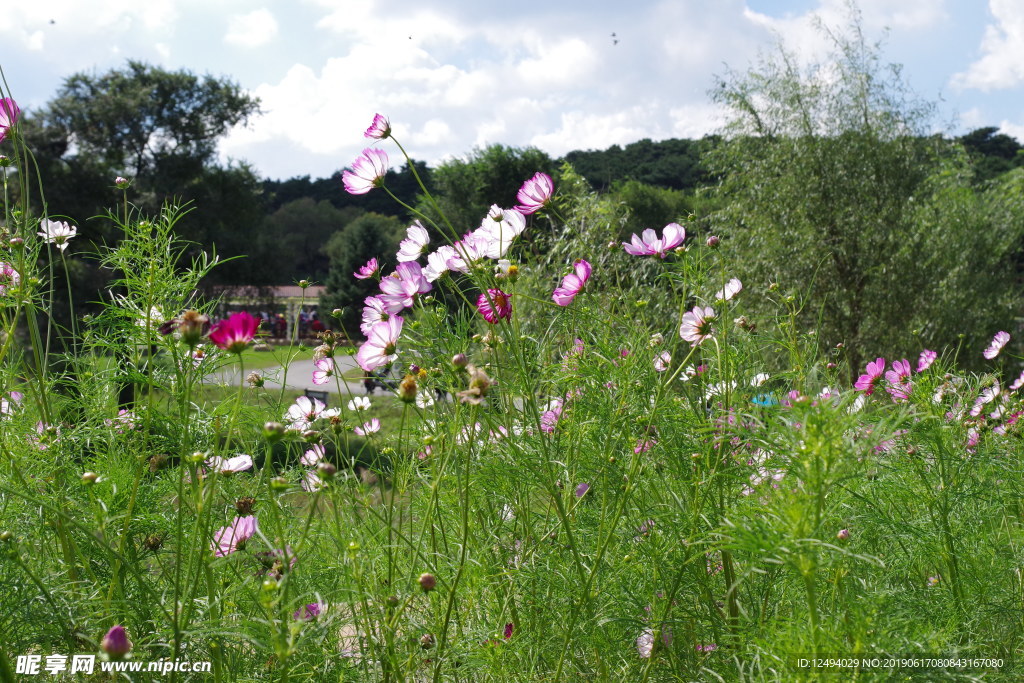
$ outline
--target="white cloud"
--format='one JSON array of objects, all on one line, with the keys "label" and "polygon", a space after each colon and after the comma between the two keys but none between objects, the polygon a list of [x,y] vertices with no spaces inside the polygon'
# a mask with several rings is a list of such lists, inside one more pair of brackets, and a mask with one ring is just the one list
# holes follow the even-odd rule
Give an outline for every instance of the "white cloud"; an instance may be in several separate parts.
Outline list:
[{"label": "white cloud", "polygon": [[983,55],[980,59],[971,64],[965,72],[955,74],[951,80],[951,85],[958,90],[972,88],[988,92],[992,90],[1010,88],[1024,81],[1024,5],[1018,0],[990,0],[989,9],[996,23],[987,25],[980,49]]},{"label": "white cloud", "polygon": [[1024,124],[1017,123],[1013,123],[1007,120],[1003,120],[999,125],[1000,131],[1015,138],[1020,142],[1024,143]]},{"label": "white cloud", "polygon": [[232,16],[228,22],[228,30],[224,37],[224,43],[245,48],[254,48],[263,46],[271,42],[278,35],[278,24],[273,14],[266,7],[245,14]]}]

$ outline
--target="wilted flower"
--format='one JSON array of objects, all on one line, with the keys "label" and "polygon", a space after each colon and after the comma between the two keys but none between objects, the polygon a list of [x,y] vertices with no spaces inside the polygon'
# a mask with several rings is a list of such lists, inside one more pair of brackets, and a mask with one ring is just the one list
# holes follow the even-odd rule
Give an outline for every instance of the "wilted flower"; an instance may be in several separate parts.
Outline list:
[{"label": "wilted flower", "polygon": [[370,258],[367,262],[356,271],[353,275],[356,279],[367,279],[377,274],[379,270],[378,262],[376,258]]},{"label": "wilted flower", "polygon": [[374,188],[382,186],[389,164],[388,156],[383,150],[367,148],[363,150],[362,154],[353,162],[351,171],[347,170],[343,171],[343,182],[345,190],[350,194],[359,195],[365,194]]},{"label": "wilted flower", "polygon": [[467,370],[469,374],[469,389],[456,393],[461,402],[476,405],[480,404],[486,396],[492,382],[484,370],[472,366],[468,366]]},{"label": "wilted flower", "polygon": [[2,142],[7,136],[19,117],[20,109],[13,98],[2,98],[0,101],[0,142]]},{"label": "wilted flower", "polygon": [[381,140],[388,138],[391,134],[391,128],[390,123],[387,117],[378,113],[374,117],[372,123],[364,133],[364,137]]},{"label": "wilted flower", "polygon": [[675,223],[669,223],[663,230],[662,237],[658,238],[653,229],[647,229],[642,232],[642,236],[632,235],[630,244],[623,243],[624,251],[629,254],[638,256],[647,255],[656,255],[664,259],[669,251],[682,244],[685,239],[685,228]]},{"label": "wilted flower", "polygon": [[591,265],[585,260],[579,259],[574,262],[574,272],[569,274],[564,277],[559,287],[554,290],[552,297],[555,303],[561,306],[568,306],[582,289],[589,278],[592,270]]},{"label": "wilted flower", "polygon": [[422,573],[418,581],[421,588],[424,592],[431,592],[436,586],[436,577],[429,573]]},{"label": "wilted flower", "polygon": [[261,373],[253,371],[248,374],[246,378],[246,382],[252,387],[257,388],[263,387],[265,383],[265,379]]},{"label": "wilted flower", "polygon": [[247,516],[243,517],[236,517],[231,524],[220,529],[214,534],[212,548],[216,557],[224,557],[244,548],[246,543],[255,533],[257,529],[257,520],[255,516]]},{"label": "wilted flower", "polygon": [[124,627],[120,625],[116,625],[110,629],[101,641],[101,650],[110,656],[119,658],[129,653],[132,649],[133,645],[128,636]]},{"label": "wilted flower", "polygon": [[694,347],[713,335],[712,322],[717,318],[714,310],[710,307],[695,306],[692,310],[683,314],[682,321],[679,332],[681,338],[691,343]]},{"label": "wilted flower", "polygon": [[53,244],[59,248],[61,252],[64,252],[68,245],[69,241],[77,235],[77,227],[70,225],[66,222],[47,219],[43,219],[40,225],[41,231],[37,233],[46,243]]},{"label": "wilted flower", "polygon": [[990,360],[995,358],[1010,339],[1010,335],[1004,331],[998,331],[987,348],[983,351],[983,355],[985,358]]},{"label": "wilted flower", "polygon": [[492,324],[497,324],[499,319],[504,319],[509,320],[512,314],[511,295],[505,293],[499,289],[488,289],[486,293],[481,293],[477,301],[477,308],[486,321]]},{"label": "wilted flower", "polygon": [[178,317],[167,322],[160,326],[159,330],[160,334],[168,334],[175,331],[182,341],[189,347],[195,347],[209,329],[210,324],[209,317],[194,310],[187,310]]},{"label": "wilted flower", "polygon": [[232,313],[228,319],[221,321],[214,326],[209,335],[210,340],[219,347],[232,353],[241,354],[255,337],[260,325],[260,320],[246,312]]},{"label": "wilted flower", "polygon": [[523,214],[529,215],[537,211],[550,202],[554,189],[552,178],[544,173],[538,172],[531,178],[524,182],[517,194],[517,200],[520,204],[514,208]]}]

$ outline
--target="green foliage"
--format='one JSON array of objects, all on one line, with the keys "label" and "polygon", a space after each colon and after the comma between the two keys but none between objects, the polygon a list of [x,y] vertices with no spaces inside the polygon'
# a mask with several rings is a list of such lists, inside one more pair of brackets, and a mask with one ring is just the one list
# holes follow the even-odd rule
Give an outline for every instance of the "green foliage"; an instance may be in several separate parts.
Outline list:
[{"label": "green foliage", "polygon": [[980,182],[991,180],[1012,169],[1024,165],[1024,147],[1015,138],[999,132],[998,127],[982,127],[956,139],[964,146],[971,158],[976,179]]},{"label": "green foliage", "polygon": [[662,188],[681,190],[690,190],[708,182],[707,173],[701,157],[716,144],[717,138],[708,136],[700,140],[682,139],[670,139],[657,142],[645,139],[621,147],[616,144],[603,151],[571,151],[564,158],[599,191],[606,191],[613,188],[617,183],[630,180]]},{"label": "green foliage", "polygon": [[[477,227],[492,205],[496,204],[504,208],[516,206],[516,194],[524,182],[538,172],[554,174],[555,164],[547,154],[535,148],[515,148],[496,144],[475,150],[466,157],[443,162],[432,174],[434,186],[433,193],[441,210],[454,227],[459,236]],[[437,209],[424,197],[419,197],[417,208],[436,222],[441,223]]]},{"label": "green foliage", "polygon": [[327,200],[316,201],[308,196],[285,204],[265,218],[258,235],[258,249],[265,255],[260,264],[270,278],[275,278],[270,284],[288,284],[294,280],[293,274],[299,274],[310,281],[323,282],[327,279],[330,265],[330,239],[344,230],[348,224],[365,213],[361,210],[350,206],[340,210]]},{"label": "green foliage", "polygon": [[344,309],[340,322],[345,332],[353,339],[361,338],[359,327],[364,299],[379,290],[377,278],[357,279],[352,275],[371,258],[377,258],[381,271],[389,271],[395,267],[394,256],[404,235],[405,225],[395,218],[374,213],[366,213],[348,223],[340,232],[336,232],[324,246],[323,251],[331,261],[326,281],[327,291],[320,301],[321,310]]},{"label": "green foliage", "polygon": [[616,185],[610,194],[611,199],[620,201],[629,212],[628,220],[617,236],[621,240],[627,240],[632,233],[641,233],[644,229],[652,228],[660,231],[664,225],[672,222],[683,223],[693,211],[693,198],[679,190],[667,189],[645,184],[635,180],[630,180]]},{"label": "green foliage", "polygon": [[[823,346],[845,343],[854,370],[866,356],[916,353],[922,346],[954,346],[962,332],[975,347],[1005,314],[1006,297],[1019,295],[1010,267],[1009,250],[1024,228],[1020,220],[997,226],[985,220],[984,196],[973,196],[968,164],[954,143],[925,135],[930,107],[910,99],[897,67],[881,68],[877,46],[867,45],[855,22],[850,36],[830,34],[835,48],[827,64],[802,68],[781,46],[777,56],[744,75],[733,74],[715,90],[715,99],[733,111],[729,140],[710,155],[707,163],[724,178],[715,195],[722,204],[712,221],[738,255],[736,272],[746,284],[760,287],[777,282],[783,292],[798,297],[803,307],[799,323],[805,329],[814,327]],[[978,272],[985,272],[986,285],[976,281]]]}]

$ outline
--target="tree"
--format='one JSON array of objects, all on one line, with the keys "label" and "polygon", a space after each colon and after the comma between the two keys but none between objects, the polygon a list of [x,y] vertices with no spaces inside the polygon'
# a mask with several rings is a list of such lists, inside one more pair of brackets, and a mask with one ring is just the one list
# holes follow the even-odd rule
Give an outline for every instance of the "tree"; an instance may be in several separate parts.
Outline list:
[{"label": "tree", "polygon": [[395,264],[395,256],[406,226],[396,218],[375,213],[366,213],[351,222],[329,240],[324,249],[330,260],[330,268],[326,282],[327,291],[321,299],[321,305],[324,310],[344,309],[340,321],[346,333],[354,339],[360,338],[359,325],[364,298],[378,292],[378,281],[372,278],[362,280],[354,278],[353,273],[371,258],[376,258],[384,271],[391,271]]},{"label": "tree", "polygon": [[270,215],[266,216],[258,240],[259,251],[267,256],[263,264],[272,280],[269,284],[287,284],[300,277],[321,283],[329,276],[330,260],[325,248],[332,236],[341,233],[347,225],[365,212],[353,207],[338,210],[327,200],[316,201],[308,196],[287,203]]},{"label": "tree", "polygon": [[[727,140],[708,156],[709,167],[723,179],[715,194],[723,204],[712,220],[735,250],[737,273],[750,288],[759,289],[773,282],[804,301],[802,329],[815,329],[822,346],[845,342],[852,371],[868,356],[917,353],[923,344],[935,348],[955,345],[961,332],[974,342],[990,334],[1001,310],[995,301],[980,299],[982,280],[1016,293],[1004,240],[978,239],[978,231],[992,228],[961,208],[973,201],[968,162],[957,144],[927,134],[932,107],[911,97],[897,66],[881,66],[878,46],[866,43],[856,15],[846,36],[827,31],[835,48],[826,63],[803,68],[785,48],[745,74],[730,73],[714,90],[714,98],[733,112]],[[973,294],[974,307],[962,307],[964,293]],[[945,224],[935,221],[941,215],[958,218]],[[963,262],[985,270],[965,270]]]}]

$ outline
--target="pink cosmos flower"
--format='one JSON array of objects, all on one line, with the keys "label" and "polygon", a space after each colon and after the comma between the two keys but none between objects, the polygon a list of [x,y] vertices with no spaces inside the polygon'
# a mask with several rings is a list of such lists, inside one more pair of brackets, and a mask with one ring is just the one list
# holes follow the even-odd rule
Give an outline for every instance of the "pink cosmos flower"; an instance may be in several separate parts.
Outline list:
[{"label": "pink cosmos flower", "polygon": [[10,98],[4,98],[0,100],[0,143],[6,138],[11,128],[15,125],[20,113],[20,109],[14,100]]},{"label": "pink cosmos flower", "polygon": [[376,324],[388,320],[390,317],[384,300],[378,296],[373,296],[365,298],[360,329],[363,334],[368,336],[370,330]]},{"label": "pink cosmos flower", "polygon": [[884,358],[880,357],[873,362],[866,363],[866,374],[861,375],[855,383],[853,388],[864,391],[867,396],[872,394],[878,381],[884,374],[886,362]]},{"label": "pink cosmos flower", "polygon": [[685,228],[675,223],[669,223],[663,230],[662,237],[658,238],[653,228],[644,230],[641,238],[633,233],[630,244],[623,243],[622,245],[626,253],[637,256],[650,255],[656,255],[663,259],[666,257],[668,251],[680,245],[685,239]]},{"label": "pink cosmos flower", "polygon": [[741,291],[743,287],[741,281],[737,278],[733,278],[728,281],[724,287],[715,294],[715,299],[725,301],[731,300],[737,294]]},{"label": "pink cosmos flower", "polygon": [[310,449],[306,450],[300,459],[301,464],[308,467],[312,467],[318,464],[325,456],[325,449],[323,445],[319,444],[314,444]]},{"label": "pink cosmos flower", "polygon": [[534,213],[549,203],[554,191],[553,181],[546,173],[538,172],[530,179],[524,182],[517,194],[519,205],[515,207],[521,214],[529,215]]},{"label": "pink cosmos flower", "polygon": [[8,289],[15,287],[20,283],[20,276],[12,264],[6,262],[0,261],[0,295],[6,294]]},{"label": "pink cosmos flower", "polygon": [[995,358],[1010,339],[1010,335],[1004,331],[999,331],[995,335],[990,344],[982,353],[985,358],[990,360]]},{"label": "pink cosmos flower", "polygon": [[574,272],[569,274],[564,277],[560,286],[554,290],[552,298],[557,305],[562,306],[568,306],[582,289],[589,278],[592,270],[591,265],[585,260],[579,259],[574,262]]},{"label": "pink cosmos flower", "polygon": [[209,335],[210,340],[220,348],[232,353],[241,354],[254,338],[260,326],[260,320],[246,312],[232,313],[228,319],[220,321],[212,329]]},{"label": "pink cosmos flower", "polygon": [[682,321],[679,332],[682,339],[690,342],[694,348],[713,335],[712,323],[716,318],[716,314],[711,307],[702,307],[698,305],[691,310],[683,314]]},{"label": "pink cosmos flower", "polygon": [[357,427],[353,430],[356,435],[363,436],[369,436],[380,431],[381,424],[379,418],[374,418],[365,423],[361,427]]},{"label": "pink cosmos flower", "polygon": [[654,368],[657,372],[665,372],[668,368],[671,362],[671,355],[667,350],[656,356],[653,362]]},{"label": "pink cosmos flower", "polygon": [[892,365],[893,369],[886,372],[885,377],[888,384],[886,389],[895,400],[905,400],[909,397],[912,386],[910,379],[910,365],[908,360],[904,359],[899,361],[894,361]]},{"label": "pink cosmos flower", "polygon": [[[634,454],[640,454],[646,452],[652,448],[653,446],[657,444],[657,440],[653,439],[647,439],[645,440],[638,440],[634,448]],[[653,526],[653,522],[651,522],[651,526]]]},{"label": "pink cosmos flower", "polygon": [[325,484],[323,479],[319,475],[316,470],[307,470],[303,476],[300,485],[303,490],[309,492],[314,493],[323,488]]},{"label": "pink cosmos flower", "polygon": [[377,113],[368,129],[364,133],[364,137],[381,140],[388,138],[391,134],[391,128],[389,120],[386,116]]},{"label": "pink cosmos flower", "polygon": [[347,170],[343,171],[343,182],[345,190],[350,194],[359,195],[365,194],[374,188],[382,186],[389,166],[388,156],[383,150],[367,148],[363,150],[362,154],[353,162],[351,171]]},{"label": "pink cosmos flower", "polygon": [[1024,372],[1022,372],[1018,378],[1018,379],[1013,382],[1009,387],[1010,391],[1015,391],[1024,385]]},{"label": "pink cosmos flower", "polygon": [[379,270],[378,262],[376,258],[371,258],[353,274],[356,279],[367,279],[377,274]]},{"label": "pink cosmos flower", "polygon": [[488,323],[497,324],[498,320],[503,319],[510,320],[512,313],[511,295],[505,293],[499,289],[488,289],[486,294],[482,293],[478,298],[477,304],[478,310]]},{"label": "pink cosmos flower", "polygon": [[340,414],[340,408],[327,409],[322,401],[304,396],[299,396],[286,412],[284,418],[290,429],[302,431],[309,428],[317,420],[330,418]]},{"label": "pink cosmos flower", "polygon": [[246,454],[239,454],[230,458],[225,458],[218,456],[212,456],[206,460],[206,464],[214,471],[223,474],[231,474],[247,470],[253,468],[253,460],[251,456]]},{"label": "pink cosmos flower", "polygon": [[316,385],[326,384],[335,372],[335,365],[333,359],[329,358],[322,358],[314,362],[315,369],[312,374],[312,382]]},{"label": "pink cosmos flower", "polygon": [[929,368],[937,358],[937,352],[925,349],[921,353],[917,365],[916,372],[921,373]]},{"label": "pink cosmos flower", "polygon": [[300,621],[309,621],[318,618],[325,607],[322,603],[311,603],[296,611],[293,615],[293,619]]},{"label": "pink cosmos flower", "polygon": [[372,372],[380,367],[388,365],[397,359],[397,342],[401,334],[404,319],[399,316],[393,316],[387,320],[376,324],[370,329],[367,341],[363,343],[356,354],[356,361],[365,372]]},{"label": "pink cosmos flower", "polygon": [[448,262],[456,257],[456,252],[455,247],[448,245],[443,245],[434,252],[428,255],[427,260],[427,266],[423,269],[423,273],[428,282],[434,282],[448,272],[449,268]]},{"label": "pink cosmos flower", "polygon": [[216,557],[224,557],[244,548],[247,541],[257,532],[257,520],[255,516],[247,516],[245,517],[236,517],[230,525],[223,527],[214,534],[212,548]]},{"label": "pink cosmos flower", "polygon": [[563,403],[561,399],[554,399],[547,404],[545,412],[544,410],[540,417],[540,427],[543,432],[548,433],[552,433],[561,417],[563,407]]},{"label": "pink cosmos flower", "polygon": [[416,261],[426,250],[430,242],[429,233],[418,220],[408,227],[406,239],[401,241],[397,258],[398,262]]},{"label": "pink cosmos flower", "polygon": [[66,222],[43,219],[40,225],[41,231],[37,233],[46,243],[53,244],[59,248],[61,252],[65,251],[68,245],[69,241],[77,235],[77,227],[70,225]]},{"label": "pink cosmos flower", "polygon": [[395,272],[381,280],[380,287],[382,293],[380,297],[383,301],[386,309],[390,314],[395,314],[414,304],[416,296],[430,291],[432,286],[423,275],[421,266],[413,261],[398,264]]}]

